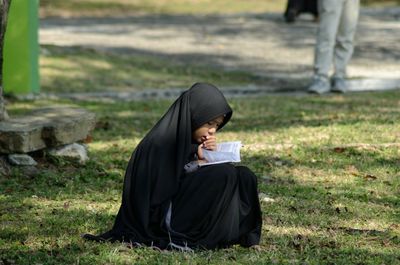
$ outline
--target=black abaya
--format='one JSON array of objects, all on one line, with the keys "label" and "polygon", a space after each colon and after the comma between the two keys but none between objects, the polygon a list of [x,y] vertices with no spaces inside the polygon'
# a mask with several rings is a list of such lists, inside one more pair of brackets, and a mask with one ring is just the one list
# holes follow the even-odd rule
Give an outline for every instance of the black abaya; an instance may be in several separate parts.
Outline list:
[{"label": "black abaya", "polygon": [[160,248],[187,247],[212,249],[237,244],[245,246],[255,245],[259,243],[261,232],[261,212],[258,200],[256,176],[246,167],[236,167],[230,164],[222,164],[203,167],[191,173],[185,173],[183,169],[193,149],[192,131],[209,121],[224,115],[224,120],[219,129],[231,119],[232,111],[222,93],[211,84],[196,83],[176,100],[167,112],[138,145],[131,157],[125,175],[121,206],[112,229],[100,236],[85,235],[84,238],[100,241],[123,241],[155,246]]},{"label": "black abaya", "polygon": [[[228,163],[199,168],[201,169],[187,174],[183,177],[181,186],[177,196],[172,200],[172,214],[171,227],[177,234],[175,241],[192,246],[197,246],[209,249],[228,246],[234,244],[240,244],[248,247],[259,243],[261,231],[261,216],[257,192],[257,177],[246,167],[240,166],[236,167]],[[180,234],[187,235],[181,239]]]}]

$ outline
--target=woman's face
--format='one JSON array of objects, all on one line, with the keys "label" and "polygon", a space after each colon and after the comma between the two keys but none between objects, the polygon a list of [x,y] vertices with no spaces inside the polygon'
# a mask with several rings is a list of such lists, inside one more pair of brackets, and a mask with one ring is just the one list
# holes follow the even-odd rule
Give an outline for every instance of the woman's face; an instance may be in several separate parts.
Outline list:
[{"label": "woman's face", "polygon": [[192,138],[199,144],[205,141],[207,136],[215,135],[217,130],[224,120],[224,116],[219,116],[219,117],[208,122],[204,124],[195,130],[192,134]]}]

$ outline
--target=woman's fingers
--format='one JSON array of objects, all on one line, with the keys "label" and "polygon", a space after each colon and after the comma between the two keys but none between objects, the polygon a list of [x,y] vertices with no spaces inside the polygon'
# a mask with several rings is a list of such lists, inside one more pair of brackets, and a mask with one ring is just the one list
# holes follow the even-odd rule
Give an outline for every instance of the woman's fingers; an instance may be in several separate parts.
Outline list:
[{"label": "woman's fingers", "polygon": [[199,159],[202,160],[204,159],[202,148],[202,145],[199,145],[198,148],[197,154]]},{"label": "woman's fingers", "polygon": [[210,150],[211,150],[215,151],[217,146],[216,137],[214,136],[207,136],[207,138],[203,143],[203,148]]}]

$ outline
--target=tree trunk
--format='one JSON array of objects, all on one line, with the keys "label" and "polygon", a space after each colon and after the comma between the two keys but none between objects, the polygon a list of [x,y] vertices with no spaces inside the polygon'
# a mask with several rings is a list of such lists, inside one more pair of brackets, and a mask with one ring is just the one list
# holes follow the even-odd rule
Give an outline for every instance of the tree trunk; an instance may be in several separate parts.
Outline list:
[{"label": "tree trunk", "polygon": [[3,96],[3,54],[4,40],[7,23],[7,17],[9,9],[11,2],[11,0],[0,0],[1,5],[0,8],[1,21],[0,30],[0,121],[7,119],[8,119],[8,115],[6,110],[5,108],[5,104]]}]

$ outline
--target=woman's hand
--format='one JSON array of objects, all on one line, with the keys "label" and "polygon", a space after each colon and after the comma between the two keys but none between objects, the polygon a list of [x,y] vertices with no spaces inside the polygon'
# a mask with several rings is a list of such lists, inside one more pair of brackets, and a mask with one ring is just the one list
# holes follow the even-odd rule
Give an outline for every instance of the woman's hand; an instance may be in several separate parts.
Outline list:
[{"label": "woman's hand", "polygon": [[210,151],[215,151],[217,146],[216,138],[213,134],[212,136],[208,136],[203,138],[203,142],[198,146],[198,151],[197,153],[199,160],[205,160],[204,156],[203,155],[203,149],[212,150]]},{"label": "woman's hand", "polygon": [[216,135],[210,135],[206,137],[205,138],[202,144],[201,143],[202,148],[213,151],[216,151],[217,147]]},{"label": "woman's hand", "polygon": [[202,145],[201,143],[198,147],[197,156],[198,156],[198,160],[205,160],[205,158],[204,158],[202,149],[203,149]]}]

